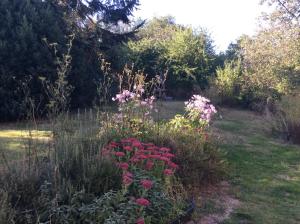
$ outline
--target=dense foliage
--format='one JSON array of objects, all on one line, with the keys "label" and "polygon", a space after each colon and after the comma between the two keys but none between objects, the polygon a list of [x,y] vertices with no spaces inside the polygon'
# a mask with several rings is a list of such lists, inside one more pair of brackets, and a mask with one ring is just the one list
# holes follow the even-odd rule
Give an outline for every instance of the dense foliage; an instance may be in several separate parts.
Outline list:
[{"label": "dense foliage", "polygon": [[96,82],[103,77],[98,58],[100,53],[105,54],[105,52],[131,35],[136,26],[126,24],[130,23],[129,17],[139,1],[108,1],[92,0],[86,5],[85,1],[27,0],[5,0],[0,2],[1,31],[0,36],[0,106],[1,120],[13,119],[25,116],[27,109],[27,102],[29,97],[31,104],[35,104],[35,109],[39,114],[43,113],[45,106],[49,101],[43,85],[40,79],[41,77],[53,83],[57,78],[58,59],[62,59],[67,52],[70,35],[75,35],[69,57],[71,63],[66,72],[68,77],[69,84],[73,86],[71,98],[71,107],[78,107],[91,106],[96,96],[97,89]]},{"label": "dense foliage", "polygon": [[151,77],[167,73],[167,81],[166,86],[168,95],[180,97],[187,97],[191,95],[191,92],[199,90],[199,87],[203,89],[208,86],[208,78],[214,73],[217,57],[213,46],[213,42],[208,33],[202,29],[197,30],[189,27],[179,25],[174,22],[174,18],[170,17],[164,17],[160,18],[155,18],[147,23],[143,29],[137,34],[136,40],[129,41],[123,48],[121,52],[125,57],[125,62],[134,63],[137,68],[142,70]]}]

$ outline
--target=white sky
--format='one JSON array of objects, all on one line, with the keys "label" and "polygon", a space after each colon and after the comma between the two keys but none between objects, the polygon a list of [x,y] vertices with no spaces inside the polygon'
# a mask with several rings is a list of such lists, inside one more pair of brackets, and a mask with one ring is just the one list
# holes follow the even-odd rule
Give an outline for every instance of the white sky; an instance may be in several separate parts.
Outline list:
[{"label": "white sky", "polygon": [[140,0],[140,4],[139,9],[141,10],[136,11],[134,15],[143,19],[149,19],[154,16],[160,16],[171,15],[175,17],[177,23],[188,25],[192,25],[194,27],[202,27],[207,28],[212,37],[215,42],[216,48],[219,51],[223,51],[227,49],[228,44],[236,39],[243,34],[253,35],[255,33],[257,26],[257,18],[265,8],[259,5],[259,0]]}]

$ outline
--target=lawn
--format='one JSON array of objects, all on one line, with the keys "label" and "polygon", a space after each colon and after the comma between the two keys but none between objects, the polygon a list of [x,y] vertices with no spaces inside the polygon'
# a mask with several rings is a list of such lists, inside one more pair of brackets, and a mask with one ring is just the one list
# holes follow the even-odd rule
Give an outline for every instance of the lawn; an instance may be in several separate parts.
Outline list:
[{"label": "lawn", "polygon": [[236,198],[240,200],[240,206],[231,214],[230,218],[223,223],[251,223],[264,224],[287,223],[291,224],[296,223],[300,223],[300,146],[285,144],[271,137],[269,132],[268,125],[264,119],[260,116],[250,112],[224,109],[221,114],[223,118],[216,121],[214,125],[221,139],[221,148],[227,153],[227,157],[230,165],[230,181],[232,185],[232,192]]},{"label": "lawn", "polygon": [[44,130],[30,130],[26,125],[22,124],[4,124],[6,125],[1,125],[0,130],[0,165],[6,160],[18,160],[23,158],[28,153],[27,149],[29,145],[35,146],[40,152],[44,150],[47,146],[51,137],[51,132]]},{"label": "lawn", "polygon": [[[286,223],[291,224],[296,223],[300,223],[300,146],[293,145],[284,143],[277,139],[271,136],[267,122],[259,115],[252,112],[232,109],[221,109],[218,117],[212,126],[212,128],[220,144],[221,149],[225,152],[229,165],[229,180],[231,188],[231,194],[240,201],[238,208],[234,209],[229,218],[223,223],[230,224],[242,223],[267,224]],[[30,140],[41,145],[37,147],[42,149],[46,147],[51,135],[50,132],[41,130],[29,133],[23,126],[3,125],[0,129],[0,153],[10,160],[14,160],[22,158],[26,153],[26,145],[30,144]],[[168,119],[178,112],[182,113],[183,102],[171,102],[164,105],[159,114],[159,119]],[[3,156],[1,156],[0,163],[3,163]]]}]

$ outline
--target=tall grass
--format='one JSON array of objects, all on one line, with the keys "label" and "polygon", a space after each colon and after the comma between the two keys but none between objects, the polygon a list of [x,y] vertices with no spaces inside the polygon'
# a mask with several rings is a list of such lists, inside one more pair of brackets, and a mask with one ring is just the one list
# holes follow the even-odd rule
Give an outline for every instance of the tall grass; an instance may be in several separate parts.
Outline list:
[{"label": "tall grass", "polygon": [[300,144],[300,93],[298,92],[295,93],[291,95],[283,96],[281,100],[275,104],[275,109],[273,119],[273,130],[277,133],[278,133],[288,141],[291,141],[295,143]]},{"label": "tall grass", "polygon": [[46,154],[33,149],[40,147],[33,141],[27,141],[26,146],[26,155],[25,159],[14,161],[7,160],[7,164],[1,166],[0,187],[0,201],[4,203],[0,207],[0,223],[13,223],[11,219],[12,215],[15,215],[14,222],[19,223],[35,223],[49,220],[52,211],[61,204],[71,204],[73,196],[77,192],[82,191],[91,198],[99,196],[112,189],[118,190],[120,187],[120,182],[119,173],[111,163],[105,159],[100,157],[100,151],[103,145],[108,141],[98,136],[99,128],[99,120],[102,115],[95,116],[93,112],[87,113],[70,116],[69,114],[59,116],[52,124],[53,136],[49,143],[49,148]]}]

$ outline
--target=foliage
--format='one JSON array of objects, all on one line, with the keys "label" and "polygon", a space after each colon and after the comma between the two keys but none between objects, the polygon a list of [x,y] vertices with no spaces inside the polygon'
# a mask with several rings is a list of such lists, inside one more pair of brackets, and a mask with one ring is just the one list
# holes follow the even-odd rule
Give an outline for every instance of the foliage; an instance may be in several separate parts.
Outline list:
[{"label": "foliage", "polygon": [[216,76],[214,80],[213,81],[212,85],[215,89],[216,93],[219,98],[215,100],[219,100],[220,104],[226,104],[233,105],[238,102],[238,97],[240,96],[242,88],[242,68],[241,59],[240,59],[236,61],[226,61],[224,65],[224,68],[218,67],[216,71]]},{"label": "foliage", "polygon": [[[103,74],[100,68],[98,57],[101,50],[104,55],[114,46],[132,36],[138,25],[128,25],[126,29],[121,29],[116,21],[123,21],[123,27],[130,23],[129,16],[138,4],[138,0],[126,1],[106,1],[94,0],[90,2],[69,0],[65,1],[49,0],[5,0],[0,3],[1,32],[0,37],[0,62],[0,76],[1,120],[24,118],[26,113],[25,97],[30,97],[36,108],[36,115],[45,114],[45,109],[49,101],[39,77],[43,77],[53,85],[58,78],[57,69],[61,64],[56,59],[63,58],[62,52],[68,52],[68,40],[64,37],[73,35],[72,50],[68,53],[72,58],[68,66],[69,74],[66,80],[74,89],[69,100],[72,108],[91,106],[96,96],[97,90],[96,81],[103,79]],[[53,46],[57,46],[56,56],[48,47],[44,40]],[[24,95],[23,86],[27,86],[28,90]]]},{"label": "foliage", "polygon": [[[126,56],[126,61],[133,62],[138,69],[143,69],[145,73],[152,77],[157,74],[162,74],[168,71],[167,90],[169,94],[175,95],[181,97],[187,97],[191,91],[195,85],[203,88],[207,86],[208,82],[208,77],[214,72],[216,55],[215,54],[212,41],[210,37],[206,31],[202,29],[197,30],[179,25],[175,24],[174,19],[169,17],[163,17],[161,18],[155,18],[146,25],[139,33],[137,41],[129,41],[127,45],[123,47],[122,53]],[[172,91],[176,85],[177,91]],[[178,92],[178,88],[183,90],[179,91]]]},{"label": "foliage", "polygon": [[300,19],[300,14],[299,10],[300,6],[300,1],[298,0],[261,0],[261,4],[267,3],[267,4],[271,5],[275,5],[276,9],[276,10],[269,15],[269,18],[273,20],[273,21],[277,21],[276,20],[282,23],[298,23],[299,25]]},{"label": "foliage", "polygon": [[281,100],[274,103],[274,106],[273,111],[271,110],[268,111],[269,118],[271,122],[273,131],[274,132],[285,140],[294,142],[295,143],[300,143],[299,141],[300,131],[300,124],[299,120],[300,114],[300,110],[298,102],[299,102],[299,93],[295,91],[292,95],[284,96]]}]

